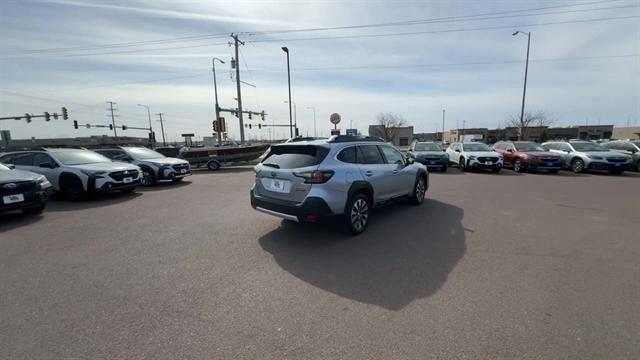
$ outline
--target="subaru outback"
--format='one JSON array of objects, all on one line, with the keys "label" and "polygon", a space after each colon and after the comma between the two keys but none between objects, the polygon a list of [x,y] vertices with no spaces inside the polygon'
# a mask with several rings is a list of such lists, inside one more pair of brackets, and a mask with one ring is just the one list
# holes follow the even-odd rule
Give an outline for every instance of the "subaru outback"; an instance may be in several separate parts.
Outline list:
[{"label": "subaru outback", "polygon": [[274,216],[297,222],[312,222],[322,217],[333,216],[342,216],[349,230],[354,234],[360,234],[367,228],[372,208],[398,198],[407,197],[416,205],[423,203],[429,183],[428,173],[425,166],[414,162],[412,158],[407,158],[392,145],[386,144],[377,138],[356,136],[334,136],[329,139],[280,144],[272,146],[262,161],[255,168],[256,175],[255,182],[249,191],[252,208]]}]

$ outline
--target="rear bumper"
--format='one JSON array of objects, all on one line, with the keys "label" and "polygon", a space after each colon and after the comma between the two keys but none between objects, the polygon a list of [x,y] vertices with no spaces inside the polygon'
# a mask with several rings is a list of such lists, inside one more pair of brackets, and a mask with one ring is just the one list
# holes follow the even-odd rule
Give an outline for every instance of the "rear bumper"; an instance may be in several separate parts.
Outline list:
[{"label": "rear bumper", "polygon": [[35,191],[23,193],[24,197],[24,201],[17,203],[5,204],[1,196],[0,198],[0,212],[16,210],[33,207],[41,205],[47,201],[49,193],[49,191],[44,190],[40,191]]},{"label": "rear bumper", "polygon": [[255,194],[252,188],[250,195],[251,206],[256,210],[278,217],[293,221],[302,222],[310,222],[322,217],[333,215],[333,214],[326,202],[322,199],[317,197],[309,197],[302,203],[295,203],[266,197]]}]

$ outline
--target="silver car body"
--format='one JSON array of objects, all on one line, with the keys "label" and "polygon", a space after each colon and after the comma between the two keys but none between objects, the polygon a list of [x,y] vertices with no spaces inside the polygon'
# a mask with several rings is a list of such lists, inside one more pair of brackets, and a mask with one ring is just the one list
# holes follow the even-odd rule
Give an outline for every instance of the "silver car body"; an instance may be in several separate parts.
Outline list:
[{"label": "silver car body", "polygon": [[601,148],[600,146],[594,143],[586,141],[572,141],[566,142],[563,141],[543,142],[542,147],[561,156],[566,168],[571,168],[574,159],[579,159],[583,161],[585,169],[611,170],[617,167],[621,169],[628,169],[631,162],[631,157],[627,155],[618,153],[602,148],[601,151],[579,151],[575,148],[576,144],[582,144],[593,145]]}]

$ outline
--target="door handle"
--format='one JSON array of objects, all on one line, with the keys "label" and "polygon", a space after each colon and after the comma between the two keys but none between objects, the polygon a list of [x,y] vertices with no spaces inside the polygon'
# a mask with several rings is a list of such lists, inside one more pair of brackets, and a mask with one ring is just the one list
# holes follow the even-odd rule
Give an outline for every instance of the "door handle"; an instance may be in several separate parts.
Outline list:
[{"label": "door handle", "polygon": [[367,176],[372,176],[373,174],[373,172],[371,171],[366,171],[365,174]]},{"label": "door handle", "polygon": [[393,170],[393,174],[398,174],[398,170]]}]

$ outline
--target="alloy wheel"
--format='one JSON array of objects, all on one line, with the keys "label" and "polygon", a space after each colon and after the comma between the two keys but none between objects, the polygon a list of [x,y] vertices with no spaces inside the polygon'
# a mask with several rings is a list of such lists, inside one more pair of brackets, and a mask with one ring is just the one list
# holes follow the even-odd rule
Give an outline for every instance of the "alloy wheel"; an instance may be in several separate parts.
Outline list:
[{"label": "alloy wheel", "polygon": [[520,160],[515,160],[514,165],[513,163],[513,168],[514,172],[520,172],[521,170],[521,164]]},{"label": "alloy wheel", "polygon": [[422,203],[424,199],[426,191],[426,186],[424,178],[420,178],[416,186],[415,195],[416,200],[418,203]]},{"label": "alloy wheel", "polygon": [[366,225],[368,219],[369,213],[369,208],[367,203],[364,199],[360,198],[354,202],[352,207],[350,217],[353,228],[358,232],[362,231]]}]

